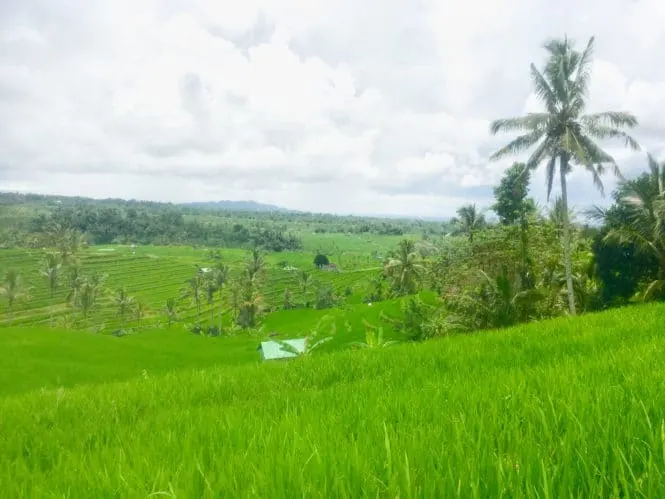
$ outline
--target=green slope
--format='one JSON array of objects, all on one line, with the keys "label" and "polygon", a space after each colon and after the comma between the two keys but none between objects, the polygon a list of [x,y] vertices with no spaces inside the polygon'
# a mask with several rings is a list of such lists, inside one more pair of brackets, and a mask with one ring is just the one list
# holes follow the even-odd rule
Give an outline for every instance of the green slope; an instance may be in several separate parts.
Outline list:
[{"label": "green slope", "polygon": [[[209,249],[196,249],[189,247],[140,247],[134,255],[129,247],[121,246],[93,247],[82,253],[80,259],[84,273],[94,273],[107,275],[105,286],[109,293],[100,299],[97,308],[92,315],[91,323],[104,326],[103,330],[110,331],[120,326],[117,311],[112,302],[112,294],[119,286],[124,286],[130,295],[144,302],[148,309],[142,324],[164,320],[162,310],[167,299],[180,296],[187,280],[194,276],[198,266],[211,267],[215,264],[208,256]],[[44,251],[38,250],[0,250],[0,274],[10,267],[21,272],[24,283],[30,287],[30,299],[18,301],[14,307],[14,316],[12,322],[7,315],[4,302],[1,309],[0,326],[35,325],[46,325],[61,318],[71,310],[65,303],[67,291],[63,284],[52,299],[46,280],[39,275],[39,263]],[[297,272],[283,270],[276,265],[282,261],[311,271],[310,296],[315,288],[315,282],[330,283],[338,294],[343,294],[347,287],[359,296],[369,280],[376,275],[380,267],[361,268],[339,273],[317,271],[312,268],[312,256],[304,253],[268,254],[266,283],[262,291],[264,302],[268,307],[280,307],[283,303],[284,290],[289,287],[296,301],[300,298]],[[231,268],[232,276],[238,274],[247,255],[244,250],[226,249],[221,251],[225,261]],[[195,321],[197,309],[188,301],[183,301],[180,319],[185,322]],[[209,307],[205,302],[201,312],[204,319],[209,317]],[[136,321],[128,320],[126,326],[136,326]]]},{"label": "green slope", "polygon": [[[665,337],[662,333],[663,305],[654,305],[541,323],[508,330],[362,352],[343,351],[285,362],[201,368],[158,375],[150,370],[130,381],[12,395],[0,399],[0,489],[6,497],[298,497],[664,497],[665,491]],[[183,342],[182,357],[188,356],[191,345]]]}]

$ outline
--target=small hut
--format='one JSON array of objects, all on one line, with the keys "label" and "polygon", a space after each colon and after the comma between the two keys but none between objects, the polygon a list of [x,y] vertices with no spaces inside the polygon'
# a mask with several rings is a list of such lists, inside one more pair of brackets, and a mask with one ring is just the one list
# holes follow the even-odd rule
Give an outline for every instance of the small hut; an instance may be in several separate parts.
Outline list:
[{"label": "small hut", "polygon": [[[289,358],[297,357],[297,354],[288,350],[285,350],[279,342],[270,340],[270,341],[262,341],[257,349],[263,361]],[[306,343],[306,338],[300,338],[294,339],[283,340],[283,342],[289,345],[298,352],[301,353],[305,351]]]}]

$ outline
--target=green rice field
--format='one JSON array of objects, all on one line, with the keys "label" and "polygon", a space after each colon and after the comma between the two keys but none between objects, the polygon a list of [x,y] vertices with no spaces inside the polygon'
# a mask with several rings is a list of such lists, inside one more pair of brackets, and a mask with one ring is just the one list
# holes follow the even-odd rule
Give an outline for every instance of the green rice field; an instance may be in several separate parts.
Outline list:
[{"label": "green rice field", "polygon": [[345,348],[287,361],[259,362],[255,338],[210,338],[160,330],[122,338],[33,327],[0,329],[0,488],[3,497],[602,497],[665,497],[665,338],[662,325],[664,305],[649,305],[536,323],[512,329],[360,351]]}]

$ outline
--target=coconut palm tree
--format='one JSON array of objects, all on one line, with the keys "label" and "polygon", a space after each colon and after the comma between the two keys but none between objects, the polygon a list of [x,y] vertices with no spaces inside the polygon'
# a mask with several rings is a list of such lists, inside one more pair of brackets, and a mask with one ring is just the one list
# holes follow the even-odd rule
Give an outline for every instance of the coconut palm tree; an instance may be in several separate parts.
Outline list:
[{"label": "coconut palm tree", "polygon": [[399,244],[397,250],[393,256],[388,259],[384,267],[385,275],[391,279],[393,292],[400,296],[412,294],[417,291],[418,284],[424,272],[424,268],[419,255],[416,249],[415,242],[408,239],[403,239]]},{"label": "coconut palm tree", "polygon": [[102,275],[93,275],[84,277],[80,283],[75,296],[75,304],[81,312],[84,320],[87,320],[90,313],[96,307],[99,296],[102,290],[102,285],[105,278]]},{"label": "coconut palm tree", "polygon": [[311,274],[305,270],[303,270],[298,273],[298,280],[303,296],[303,301],[306,307],[310,304],[307,299],[307,293],[309,284],[311,281]]},{"label": "coconut palm tree", "polygon": [[163,309],[167,317],[167,324],[170,329],[173,322],[177,320],[179,311],[178,308],[178,299],[171,297],[166,300],[165,305]]},{"label": "coconut palm tree", "polygon": [[223,313],[223,290],[229,278],[230,274],[230,268],[226,265],[220,262],[213,270],[213,279],[216,289],[219,294],[219,315],[220,313],[219,322],[220,333],[222,329]]},{"label": "coconut palm tree", "polygon": [[[605,239],[609,241],[613,240],[620,243],[631,242],[641,249],[653,255],[658,263],[658,271],[655,279],[651,281],[644,292],[642,299],[648,300],[665,291],[665,162],[659,162],[649,153],[648,160],[649,172],[636,179],[622,182],[619,189],[623,195],[617,200],[626,213],[626,219],[621,221],[618,226],[609,231]],[[594,218],[608,220],[609,212],[596,207],[594,214],[588,213]]]},{"label": "coconut palm tree", "polygon": [[116,290],[113,299],[117,309],[117,314],[120,318],[121,322],[121,327],[124,328],[125,324],[125,318],[127,314],[131,311],[133,307],[135,302],[134,298],[130,296],[127,292],[125,287],[121,287]]},{"label": "coconut palm tree", "polygon": [[59,254],[55,253],[47,253],[42,262],[40,269],[40,273],[47,281],[51,298],[53,299],[58,288],[60,275],[60,271],[62,264]]},{"label": "coconut palm tree", "polygon": [[249,256],[246,262],[245,270],[247,277],[251,280],[259,280],[263,278],[265,274],[265,268],[266,264],[264,255],[262,251],[257,247],[251,249]]},{"label": "coconut palm tree", "polygon": [[136,300],[133,305],[132,310],[134,317],[137,321],[139,327],[141,327],[141,322],[144,317],[148,311],[147,305],[141,300]]},{"label": "coconut palm tree", "polygon": [[591,37],[582,52],[575,49],[574,44],[566,38],[548,41],[544,46],[549,58],[542,72],[531,63],[531,78],[535,93],[545,107],[544,112],[530,113],[525,116],[496,120],[490,124],[490,133],[517,132],[522,134],[491,155],[492,160],[524,152],[535,146],[526,163],[529,170],[546,163],[546,172],[548,200],[558,164],[564,219],[564,261],[570,312],[576,314],[574,286],[573,285],[568,214],[567,182],[566,178],[575,164],[585,168],[591,175],[595,186],[603,193],[601,176],[609,165],[617,176],[621,175],[615,160],[597,144],[594,140],[621,139],[634,150],[640,149],[638,143],[622,129],[635,127],[639,121],[630,113],[611,111],[584,115],[587,98],[595,39]]},{"label": "coconut palm tree", "polygon": [[66,296],[66,302],[74,308],[76,307],[77,297],[84,280],[84,277],[81,266],[79,262],[74,262],[69,268],[67,274],[67,280],[68,292]]},{"label": "coconut palm tree", "polygon": [[457,225],[460,231],[468,236],[469,242],[473,242],[474,235],[486,225],[486,221],[484,216],[477,207],[476,204],[471,204],[461,207],[457,211],[457,218],[454,219],[455,225]]},{"label": "coconut palm tree", "polygon": [[14,269],[10,269],[6,273],[0,289],[0,296],[4,298],[7,302],[7,312],[9,320],[11,321],[13,317],[13,308],[15,303],[20,300],[29,299],[28,290],[24,284],[19,272]]},{"label": "coconut palm tree", "polygon": [[187,281],[187,285],[183,291],[183,298],[190,298],[192,303],[196,306],[198,320],[200,320],[201,308],[201,304],[204,294],[204,283],[201,274],[197,273],[195,276]]}]

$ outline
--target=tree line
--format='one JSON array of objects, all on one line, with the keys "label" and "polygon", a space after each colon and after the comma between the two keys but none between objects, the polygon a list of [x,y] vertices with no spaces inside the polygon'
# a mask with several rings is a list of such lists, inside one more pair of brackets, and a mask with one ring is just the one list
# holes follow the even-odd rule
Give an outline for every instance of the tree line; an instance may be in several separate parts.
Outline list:
[{"label": "tree line", "polygon": [[73,229],[84,233],[90,244],[131,244],[180,245],[184,244],[229,247],[259,247],[276,252],[302,249],[301,239],[284,226],[258,222],[241,224],[243,223],[209,220],[187,219],[182,212],[175,210],[165,210],[152,213],[147,210],[133,208],[99,207],[92,205],[57,207],[48,213],[41,213],[32,219],[29,228],[29,233],[43,236],[40,242],[59,227]]}]

